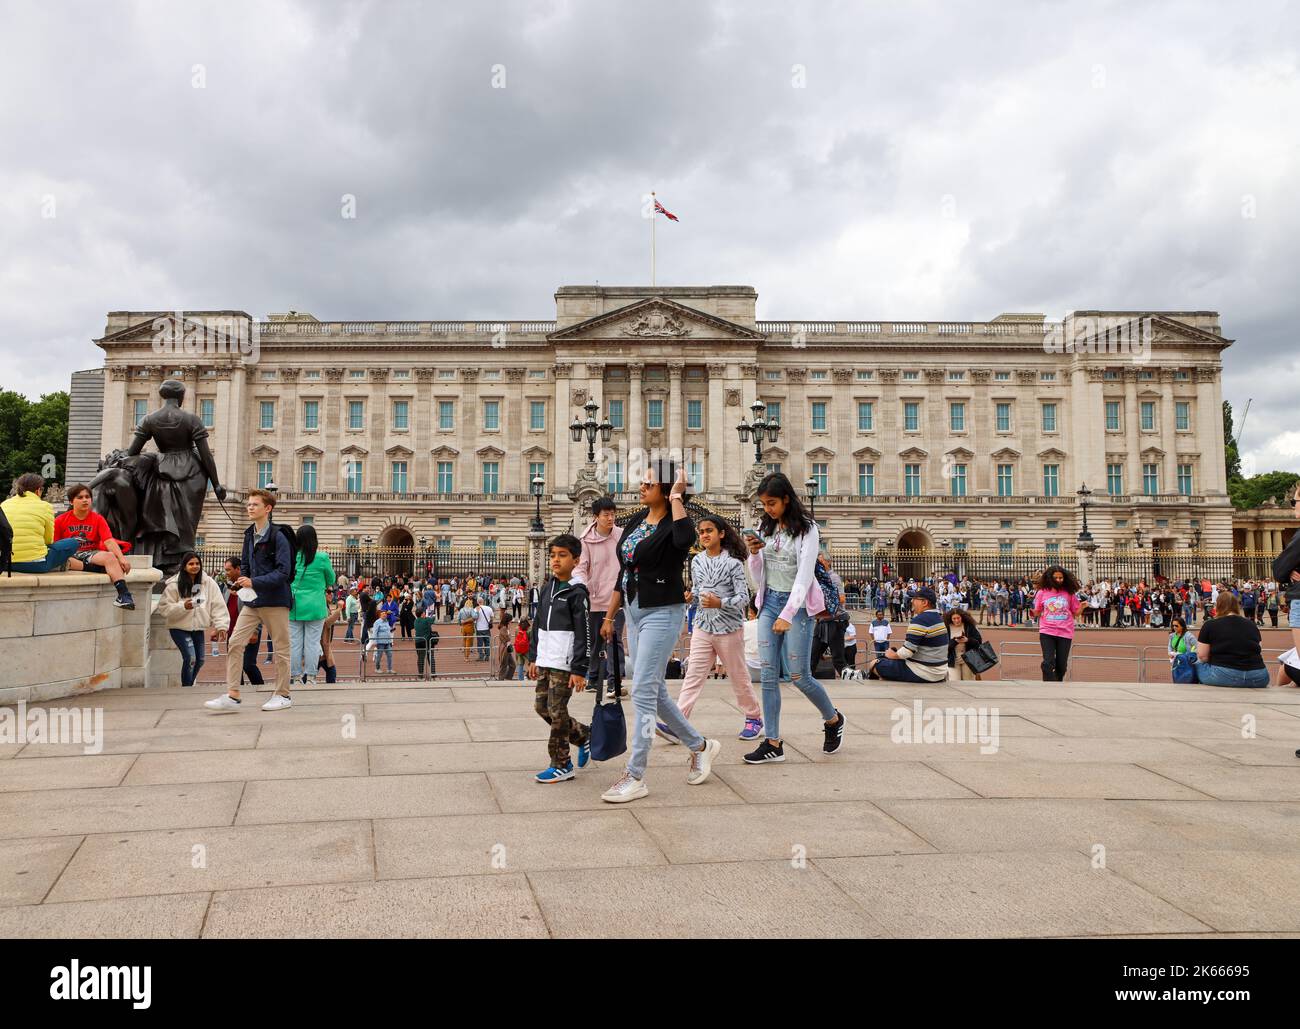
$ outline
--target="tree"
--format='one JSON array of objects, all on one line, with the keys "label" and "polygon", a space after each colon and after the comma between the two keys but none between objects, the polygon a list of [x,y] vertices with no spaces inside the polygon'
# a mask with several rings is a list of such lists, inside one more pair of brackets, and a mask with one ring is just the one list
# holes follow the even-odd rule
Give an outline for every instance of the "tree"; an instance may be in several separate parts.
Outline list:
[{"label": "tree", "polygon": [[1235,480],[1241,480],[1241,465],[1239,452],[1234,433],[1232,406],[1226,399],[1223,403],[1223,419],[1226,477],[1230,485]]},{"label": "tree", "polygon": [[1244,510],[1258,507],[1274,498],[1283,502],[1290,491],[1300,479],[1300,473],[1281,471],[1274,471],[1253,476],[1249,479],[1238,478],[1229,482],[1229,495],[1235,508]]},{"label": "tree", "polygon": [[44,395],[34,402],[14,391],[0,390],[0,488],[0,492],[8,493],[14,479],[25,472],[38,472],[53,482],[63,483],[64,476],[70,401],[68,393],[61,391]]}]

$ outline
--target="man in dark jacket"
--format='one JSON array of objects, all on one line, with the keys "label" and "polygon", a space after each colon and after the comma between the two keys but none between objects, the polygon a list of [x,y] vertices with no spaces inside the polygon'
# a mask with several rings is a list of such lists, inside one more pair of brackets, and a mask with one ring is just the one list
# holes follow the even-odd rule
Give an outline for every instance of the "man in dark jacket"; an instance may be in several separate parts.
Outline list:
[{"label": "man in dark jacket", "polygon": [[231,713],[241,709],[239,682],[245,647],[261,626],[275,644],[276,692],[261,708],[265,711],[279,711],[291,708],[290,677],[289,616],[292,605],[291,584],[295,573],[292,550],[285,533],[271,520],[276,496],[264,489],[249,490],[246,511],[253,524],[245,530],[241,565],[244,573],[231,584],[238,590],[251,589],[256,596],[244,601],[238,620],[229,638],[227,662],[227,694],[205,703],[205,707],[217,713]]},{"label": "man in dark jacket", "polygon": [[571,534],[560,534],[548,544],[551,575],[542,586],[530,637],[527,674],[535,683],[535,711],[550,727],[548,746],[550,765],[535,777],[540,783],[554,783],[574,778],[574,769],[570,748],[572,744],[578,747],[577,767],[583,768],[589,761],[590,729],[569,715],[567,705],[573,691],[581,692],[585,688],[590,646],[589,601],[586,586],[571,579],[581,552],[581,543]]}]

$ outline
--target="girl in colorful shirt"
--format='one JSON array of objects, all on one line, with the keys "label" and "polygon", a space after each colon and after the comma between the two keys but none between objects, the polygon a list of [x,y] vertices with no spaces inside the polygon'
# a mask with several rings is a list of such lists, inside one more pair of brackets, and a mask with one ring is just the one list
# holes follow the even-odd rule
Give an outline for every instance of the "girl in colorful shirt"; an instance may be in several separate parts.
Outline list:
[{"label": "girl in colorful shirt", "polygon": [[1075,618],[1081,606],[1077,595],[1080,588],[1077,577],[1057,564],[1046,569],[1039,578],[1034,598],[1032,612],[1039,618],[1039,638],[1042,655],[1042,682],[1064,681],[1067,669],[1069,652],[1074,636]]}]

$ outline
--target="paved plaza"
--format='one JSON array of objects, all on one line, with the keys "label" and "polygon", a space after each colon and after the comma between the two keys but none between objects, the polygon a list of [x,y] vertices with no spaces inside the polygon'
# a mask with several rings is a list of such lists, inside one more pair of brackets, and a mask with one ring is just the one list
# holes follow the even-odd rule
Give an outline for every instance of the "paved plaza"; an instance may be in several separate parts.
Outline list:
[{"label": "paved plaza", "polygon": [[[688,787],[685,751],[656,740],[643,800],[615,807],[598,798],[622,771],[621,761],[589,765],[571,782],[543,786],[531,780],[545,762],[544,725],[532,711],[532,687],[469,682],[300,688],[288,713],[262,713],[247,692],[244,712],[213,716],[200,707],[212,689],[116,690],[40,707],[103,706],[103,752],[87,755],[82,744],[0,744],[0,937],[485,936],[1082,936],[1300,933],[1300,689],[1237,690],[1116,682],[1061,685],[1005,680],[957,687],[835,683],[830,690],[849,722],[841,753],[826,757],[816,711],[787,687],[784,707],[785,765],[744,766],[739,715],[725,681],[710,682],[694,714],[699,729],[722,740],[722,754],[708,783]],[[998,716],[996,750],[979,742],[901,742],[891,737],[894,713],[920,699],[927,708],[971,708]],[[585,722],[592,701],[584,694],[572,707]]]}]

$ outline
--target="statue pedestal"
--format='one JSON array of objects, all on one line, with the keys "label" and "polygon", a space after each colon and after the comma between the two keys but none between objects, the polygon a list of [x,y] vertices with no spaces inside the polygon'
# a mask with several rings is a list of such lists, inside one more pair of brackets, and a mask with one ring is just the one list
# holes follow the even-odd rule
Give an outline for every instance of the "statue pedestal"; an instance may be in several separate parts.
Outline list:
[{"label": "statue pedestal", "polygon": [[126,581],[137,606],[133,612],[113,607],[114,588],[103,573],[69,572],[0,576],[0,643],[6,657],[0,667],[0,705],[58,699],[113,688],[148,686],[153,585],[162,578],[162,573],[137,560]]}]

